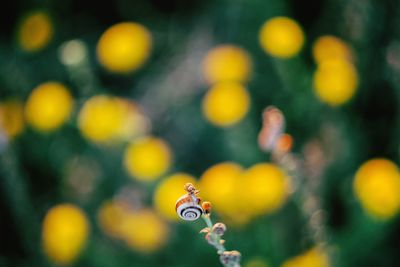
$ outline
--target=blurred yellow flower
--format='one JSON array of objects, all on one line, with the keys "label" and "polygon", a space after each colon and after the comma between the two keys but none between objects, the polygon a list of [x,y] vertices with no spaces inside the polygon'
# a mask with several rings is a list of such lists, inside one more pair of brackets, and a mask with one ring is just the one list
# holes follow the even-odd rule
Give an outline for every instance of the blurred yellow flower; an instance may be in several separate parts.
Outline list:
[{"label": "blurred yellow flower", "polygon": [[117,100],[122,109],[123,115],[123,120],[122,124],[118,127],[117,132],[116,138],[120,140],[126,141],[131,140],[136,137],[147,134],[151,126],[148,118],[144,114],[139,107],[134,101],[121,98],[117,99]]},{"label": "blurred yellow flower", "polygon": [[117,238],[121,236],[121,225],[127,214],[127,210],[121,202],[117,201],[105,201],[101,206],[98,211],[97,216],[98,221],[101,229],[106,233],[111,236]]},{"label": "blurred yellow flower", "polygon": [[51,20],[48,14],[43,11],[36,11],[27,15],[22,21],[19,27],[18,32],[18,41],[20,48],[28,52],[34,52],[39,50],[45,47],[50,41],[53,35],[53,28]]},{"label": "blurred yellow flower", "polygon": [[138,135],[145,134],[149,127],[148,119],[142,114],[134,103],[125,99],[106,95],[98,95],[92,97],[85,102],[78,116],[78,126],[84,136],[91,141],[99,143],[122,140],[129,140]]},{"label": "blurred yellow flower", "polygon": [[43,245],[44,250],[49,259],[58,264],[68,264],[74,261],[82,250],[88,237],[89,231],[89,224],[86,215],[79,207],[69,204],[60,204],[48,210],[43,222],[43,229],[42,233]]},{"label": "blurred yellow flower", "polygon": [[376,158],[378,159],[372,159],[361,165],[356,174],[353,186],[356,196],[360,201],[362,206],[369,215],[382,220],[390,219],[397,214],[400,208],[400,173],[396,164],[386,159]]},{"label": "blurred yellow flower", "polygon": [[300,26],[297,22],[290,18],[286,17],[274,17],[264,23],[260,31],[259,38],[260,43],[265,52],[273,56],[280,58],[289,58],[294,56],[299,53],[304,43],[304,34]]},{"label": "blurred yellow flower", "polygon": [[201,190],[201,194],[204,199],[211,202],[216,212],[232,221],[229,222],[239,224],[247,222],[247,209],[240,209],[243,203],[243,199],[241,199],[241,188],[240,177],[244,169],[238,164],[230,162],[224,162],[212,166],[204,172],[200,179],[199,189]]},{"label": "blurred yellow flower", "polygon": [[203,62],[203,73],[206,80],[211,84],[218,82],[225,81],[230,81],[243,82],[247,81],[250,75],[252,67],[251,59],[248,53],[243,49],[239,47],[233,45],[227,44],[223,44],[225,45],[220,45],[210,50],[207,54]]},{"label": "blurred yellow flower", "polygon": [[169,169],[172,161],[172,156],[170,147],[164,140],[153,137],[141,137],[132,142],[125,151],[124,160],[124,164],[130,175],[135,178],[141,181],[151,181],[157,179]]},{"label": "blurred yellow flower", "polygon": [[11,139],[19,135],[24,129],[24,122],[23,103],[19,100],[13,99],[9,99],[0,103],[0,132],[4,132],[9,139]]},{"label": "blurred yellow flower", "polygon": [[248,210],[256,215],[267,214],[273,212],[282,206],[285,202],[287,198],[289,189],[289,183],[285,173],[276,165],[269,163],[259,163],[246,170],[242,175],[242,187],[246,189],[243,190],[244,200],[246,202]]},{"label": "blurred yellow flower", "polygon": [[318,65],[318,67],[314,74],[314,92],[321,101],[333,106],[335,106],[343,104],[351,99],[355,93],[358,85],[358,76],[356,68],[351,63],[346,60],[340,59],[334,60],[327,60]]},{"label": "blurred yellow flower", "polygon": [[102,35],[97,45],[97,56],[100,63],[109,71],[117,73],[128,73],[134,71],[143,65],[148,58],[150,54],[152,44],[151,35],[149,31],[144,26],[137,23],[127,22],[116,24],[107,29]]},{"label": "blurred yellow flower", "polygon": [[128,246],[140,252],[146,253],[150,253],[155,251],[160,248],[166,243],[168,236],[168,225],[153,211],[149,209],[145,209],[138,211],[129,213],[122,222],[121,229],[121,238],[126,242]]},{"label": "blurred yellow flower", "polygon": [[73,107],[73,99],[70,93],[66,87],[60,83],[51,81],[52,82],[43,83],[35,88],[31,93],[27,101],[25,111],[27,122],[30,124],[36,129],[40,131],[47,132],[52,131],[58,128],[68,120],[71,114]]},{"label": "blurred yellow flower", "polygon": [[98,212],[98,219],[101,229],[107,234],[115,238],[125,241],[128,246],[137,251],[148,253],[152,252],[160,248],[167,240],[169,231],[168,226],[153,210],[148,209],[132,210],[128,203],[124,203],[121,201],[116,200],[114,201],[106,201],[100,208]]},{"label": "blurred yellow flower", "polygon": [[204,116],[213,124],[223,127],[230,126],[240,121],[248,112],[250,104],[250,97],[245,87],[238,83],[234,82],[222,82],[215,85],[208,91],[203,100],[202,107]]},{"label": "blurred yellow flower", "polygon": [[313,56],[315,61],[319,64],[327,60],[341,59],[351,61],[352,57],[351,51],[347,43],[342,40],[341,39],[331,35],[325,35],[320,37],[314,42],[312,50]]},{"label": "blurred yellow flower", "polygon": [[285,267],[330,267],[329,260],[327,253],[321,249],[317,248],[314,248],[300,255],[287,260],[280,266]]},{"label": "blurred yellow flower", "polygon": [[154,193],[154,205],[156,209],[161,215],[170,220],[177,221],[179,220],[179,218],[175,211],[175,206],[177,199],[186,193],[183,188],[186,183],[191,183],[195,185],[196,181],[194,177],[190,175],[183,173],[177,173],[169,176],[159,183]]}]

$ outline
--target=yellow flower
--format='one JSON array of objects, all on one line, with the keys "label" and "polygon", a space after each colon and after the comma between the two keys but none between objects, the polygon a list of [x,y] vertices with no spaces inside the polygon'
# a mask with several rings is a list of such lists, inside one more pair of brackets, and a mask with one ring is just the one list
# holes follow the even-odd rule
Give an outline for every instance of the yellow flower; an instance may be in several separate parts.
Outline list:
[{"label": "yellow flower", "polygon": [[212,123],[220,127],[230,126],[240,121],[248,112],[250,104],[250,97],[245,87],[238,83],[232,82],[223,82],[215,85],[208,91],[203,100],[202,107],[204,116]]},{"label": "yellow flower", "polygon": [[362,206],[369,215],[382,220],[390,219],[397,214],[400,208],[400,174],[397,165],[386,159],[381,159],[379,158],[370,160],[361,165],[356,174],[353,186],[356,196],[360,201]]},{"label": "yellow flower", "polygon": [[177,199],[186,193],[183,188],[186,183],[190,183],[195,184],[196,182],[195,178],[190,175],[183,173],[176,173],[166,178],[158,184],[154,194],[154,205],[156,209],[161,215],[170,220],[178,222],[179,218],[175,211],[175,206]]},{"label": "yellow flower", "polygon": [[199,189],[201,190],[201,196],[206,200],[211,202],[213,206],[213,209],[227,220],[227,223],[239,225],[247,223],[250,218],[246,204],[242,197],[242,191],[241,176],[243,170],[241,166],[235,163],[229,162],[224,162],[215,165],[206,170],[201,177]]},{"label": "yellow flower", "polygon": [[207,54],[203,62],[203,73],[207,81],[212,84],[218,82],[225,81],[229,81],[244,82],[248,80],[252,67],[251,59],[248,53],[243,49],[239,47],[232,45],[226,44],[224,45],[220,45],[210,50]]},{"label": "yellow flower", "polygon": [[11,139],[19,135],[24,129],[24,124],[23,105],[21,101],[14,99],[10,99],[0,103],[0,132],[4,132],[9,139]]},{"label": "yellow flower", "polygon": [[299,53],[304,43],[304,35],[302,30],[298,23],[290,18],[286,17],[274,17],[264,23],[262,27],[259,35],[259,39],[261,46],[265,51],[267,53],[273,56],[280,58],[289,58],[294,56]]},{"label": "yellow flower", "polygon": [[341,59],[351,61],[352,56],[351,51],[348,45],[342,40],[334,36],[329,35],[325,35],[318,38],[314,43],[312,52],[314,57],[315,61],[319,64],[327,60]]},{"label": "yellow flower", "polygon": [[74,261],[85,245],[89,231],[89,224],[85,214],[79,207],[69,204],[60,204],[50,209],[47,213],[44,219],[42,236],[43,242],[43,247],[47,255],[53,262],[61,264],[68,264]]},{"label": "yellow flower", "polygon": [[137,23],[127,22],[116,24],[107,29],[102,35],[97,46],[97,56],[100,63],[109,71],[117,73],[129,73],[141,67],[149,57],[152,44],[151,35],[149,31],[143,26]]},{"label": "yellow flower", "polygon": [[327,253],[321,249],[317,248],[314,248],[307,251],[300,255],[294,257],[285,261],[282,265],[282,267],[330,267],[329,260]]},{"label": "yellow flower", "polygon": [[78,118],[78,126],[84,136],[91,141],[99,143],[122,140],[128,140],[138,135],[146,133],[149,127],[147,118],[142,114],[133,102],[121,98],[104,95],[98,95],[92,97],[86,101],[79,113]]},{"label": "yellow flower", "polygon": [[47,13],[43,11],[35,11],[26,16],[22,21],[19,27],[18,32],[18,42],[20,47],[24,50],[28,52],[34,52],[39,50],[45,47],[50,41],[53,35],[53,28],[51,20]]},{"label": "yellow flower", "polygon": [[201,176],[199,189],[201,190],[201,194],[205,199],[210,201],[215,209],[219,214],[227,219],[229,223],[238,225],[247,223],[252,217],[264,214],[269,214],[281,207],[284,203],[288,194],[288,181],[286,176],[283,171],[273,164],[265,163],[256,164],[247,170],[243,170],[241,166],[237,164],[229,162],[224,162],[211,167]]},{"label": "yellow flower", "polygon": [[47,132],[55,130],[58,128],[68,120],[71,114],[73,106],[73,100],[71,94],[65,86],[57,82],[47,82],[41,84],[32,91],[27,101],[25,112],[27,121],[36,129],[40,131]]},{"label": "yellow flower", "polygon": [[124,164],[130,175],[135,178],[142,181],[151,181],[157,179],[167,171],[171,165],[172,157],[170,148],[166,142],[158,138],[152,137],[143,137],[137,139],[129,145],[125,151],[124,160]]},{"label": "yellow flower", "polygon": [[125,241],[128,246],[138,251],[148,253],[155,251],[165,244],[168,237],[168,225],[152,210],[148,209],[134,210],[126,203],[116,200],[118,201],[107,201],[101,206],[98,212],[98,219],[101,229],[107,234],[115,238]]},{"label": "yellow flower", "polygon": [[288,180],[285,173],[276,165],[269,163],[260,163],[253,166],[244,172],[242,176],[242,186],[245,200],[248,210],[256,215],[272,213],[284,204],[288,195],[289,187]]},{"label": "yellow flower", "polygon": [[314,74],[314,92],[321,101],[333,106],[335,106],[343,104],[351,99],[355,93],[358,85],[358,75],[355,67],[351,63],[346,60],[340,59],[328,60],[322,62],[318,67]]},{"label": "yellow flower", "polygon": [[102,230],[109,235],[117,238],[121,236],[121,227],[122,223],[126,216],[128,212],[124,205],[119,201],[107,201],[102,204],[98,211],[97,216],[99,224]]},{"label": "yellow flower", "polygon": [[135,137],[147,134],[150,128],[150,122],[148,118],[144,114],[136,104],[134,101],[128,100],[122,98],[119,98],[117,103],[121,106],[123,114],[123,121],[121,125],[117,128],[116,139],[126,141],[131,140]]},{"label": "yellow flower", "polygon": [[138,211],[129,213],[126,217],[122,222],[121,229],[121,237],[127,244],[127,245],[136,250],[145,253],[150,253],[155,251],[160,248],[166,243],[168,236],[168,227],[166,223],[155,213],[149,209],[145,209]]}]

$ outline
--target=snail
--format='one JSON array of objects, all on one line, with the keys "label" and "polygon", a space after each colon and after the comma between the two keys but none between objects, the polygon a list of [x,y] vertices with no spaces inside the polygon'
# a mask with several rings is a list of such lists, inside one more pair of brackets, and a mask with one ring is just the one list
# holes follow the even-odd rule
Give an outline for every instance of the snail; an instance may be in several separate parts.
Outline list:
[{"label": "snail", "polygon": [[189,194],[185,194],[177,200],[175,208],[178,215],[181,219],[188,221],[194,221],[198,219],[204,212],[202,206],[200,205],[201,201],[201,199],[197,197],[193,196]]}]

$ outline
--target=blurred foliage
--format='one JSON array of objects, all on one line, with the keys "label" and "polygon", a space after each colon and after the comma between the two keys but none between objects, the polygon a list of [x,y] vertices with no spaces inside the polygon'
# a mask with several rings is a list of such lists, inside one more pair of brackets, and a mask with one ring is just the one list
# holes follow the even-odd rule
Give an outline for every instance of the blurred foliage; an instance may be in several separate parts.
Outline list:
[{"label": "blurred foliage", "polygon": [[[400,58],[400,1],[332,0],[304,2],[289,0],[216,1],[150,0],[101,2],[68,0],[62,1],[9,1],[0,11],[0,266],[177,266],[220,266],[217,255],[197,231],[204,227],[201,222],[180,222],[174,210],[176,200],[182,195],[184,182],[194,182],[200,190],[200,195],[213,203],[212,217],[227,224],[226,247],[241,251],[243,267],[298,266],[399,266],[400,204],[399,142]],[[267,120],[262,115],[264,109],[272,104],[282,111],[285,121]],[[257,142],[265,139],[281,153],[279,157],[260,148]]]}]

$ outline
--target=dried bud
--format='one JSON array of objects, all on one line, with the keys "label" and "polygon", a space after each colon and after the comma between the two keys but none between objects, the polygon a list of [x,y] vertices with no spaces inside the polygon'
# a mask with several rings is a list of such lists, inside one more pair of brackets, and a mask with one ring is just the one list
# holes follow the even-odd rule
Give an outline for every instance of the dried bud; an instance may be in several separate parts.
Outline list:
[{"label": "dried bud", "polygon": [[217,223],[213,225],[212,232],[219,236],[225,235],[224,234],[226,230],[227,229],[225,224],[221,223]]},{"label": "dried bud", "polygon": [[233,251],[227,251],[223,252],[220,256],[220,260],[222,264],[232,266],[236,266],[239,264],[241,257],[241,253],[235,250]]},{"label": "dried bud", "polygon": [[210,214],[211,212],[212,206],[210,202],[206,201],[205,200],[202,204],[202,208],[203,208],[205,214]]},{"label": "dried bud", "polygon": [[241,253],[238,251],[234,250],[230,252],[231,260],[232,263],[239,263],[241,258]]},{"label": "dried bud", "polygon": [[221,263],[224,265],[225,265],[229,264],[230,260],[230,253],[228,251],[224,251],[226,252],[221,253],[220,258]]},{"label": "dried bud", "polygon": [[277,142],[275,150],[279,153],[282,154],[289,152],[292,149],[293,145],[293,139],[291,135],[287,134],[282,134],[279,138]]}]

